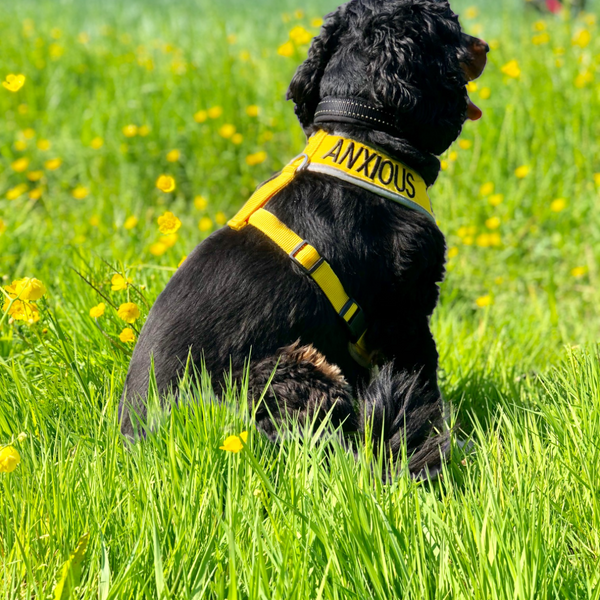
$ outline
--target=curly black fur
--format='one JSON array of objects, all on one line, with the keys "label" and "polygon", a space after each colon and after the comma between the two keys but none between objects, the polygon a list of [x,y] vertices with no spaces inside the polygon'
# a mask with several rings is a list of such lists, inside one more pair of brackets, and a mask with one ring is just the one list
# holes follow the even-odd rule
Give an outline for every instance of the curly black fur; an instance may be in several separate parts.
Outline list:
[{"label": "curly black fur", "polygon": [[[397,457],[405,441],[411,458],[409,468],[415,474],[438,469],[447,438],[435,433],[441,425],[441,402],[436,380],[438,354],[428,325],[444,274],[445,238],[428,217],[363,189],[322,174],[304,171],[270,201],[267,208],[326,257],[347,292],[362,306],[367,318],[367,346],[378,356],[382,369],[371,383],[371,372],[354,362],[349,354],[347,330],[318,286],[271,241],[250,225],[238,232],[223,227],[194,249],[157,299],[144,326],[132,358],[120,407],[123,433],[133,436],[132,411],[144,416],[152,356],[157,386],[162,391],[175,387],[189,355],[197,366],[203,360],[217,387],[224,372],[242,373],[249,354],[249,401],[256,410],[257,424],[272,440],[289,419],[321,421],[326,415],[345,432],[364,432],[366,419],[372,420],[374,445]],[[377,147],[418,171],[429,185],[436,179],[440,165],[437,157],[459,134],[466,112],[465,69],[469,68],[469,37],[461,33],[457,18],[443,0],[352,0],[330,15],[290,84],[289,94],[305,132],[312,133],[315,108],[324,96],[358,97],[394,113],[401,137],[357,125],[325,123],[323,127]]]}]

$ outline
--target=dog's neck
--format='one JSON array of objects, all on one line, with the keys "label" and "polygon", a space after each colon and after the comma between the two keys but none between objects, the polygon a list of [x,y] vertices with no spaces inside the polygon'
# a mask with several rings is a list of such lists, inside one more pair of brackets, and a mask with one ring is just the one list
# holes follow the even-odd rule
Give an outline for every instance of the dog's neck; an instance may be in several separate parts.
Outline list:
[{"label": "dog's neck", "polygon": [[419,173],[423,178],[428,186],[434,184],[440,169],[440,162],[434,155],[418,150],[402,136],[402,131],[398,128],[393,115],[384,109],[378,108],[361,98],[349,98],[327,97],[318,104],[313,125],[306,133],[310,135],[319,129],[353,138],[360,142],[377,147],[393,158],[405,164]]}]

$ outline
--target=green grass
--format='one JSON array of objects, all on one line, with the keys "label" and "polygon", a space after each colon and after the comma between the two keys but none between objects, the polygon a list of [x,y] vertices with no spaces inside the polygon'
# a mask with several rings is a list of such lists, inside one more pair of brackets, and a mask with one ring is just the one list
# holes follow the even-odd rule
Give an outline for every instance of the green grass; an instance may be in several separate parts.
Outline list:
[{"label": "green grass", "polygon": [[[74,597],[93,598],[600,598],[597,564],[600,546],[600,353],[596,344],[600,327],[600,222],[595,216],[600,180],[600,157],[598,28],[590,19],[546,18],[549,44],[533,45],[535,13],[523,12],[519,2],[503,8],[482,3],[477,18],[466,19],[466,3],[455,3],[467,30],[495,42],[487,70],[471,96],[484,112],[482,121],[466,124],[462,137],[471,147],[454,146],[444,157],[446,167],[431,193],[436,214],[453,251],[433,325],[440,352],[440,384],[470,445],[453,447],[451,459],[437,483],[412,482],[404,472],[385,485],[366,450],[357,463],[336,445],[311,443],[311,431],[296,431],[279,447],[267,442],[235,407],[238,390],[229,391],[226,405],[215,406],[208,378],[188,391],[197,401],[157,420],[161,426],[143,443],[126,450],[118,433],[117,407],[132,347],[118,338],[125,325],[115,311],[123,301],[137,302],[142,315],[131,327],[138,332],[151,304],[183,257],[238,207],[255,186],[302,149],[303,137],[283,94],[306,46],[285,58],[276,52],[296,24],[317,32],[310,22],[335,4],[304,3],[302,17],[291,2],[236,3],[111,1],[100,4],[25,0],[1,12],[0,75],[23,72],[28,80],[16,94],[0,87],[0,271],[4,286],[26,275],[40,278],[49,290],[39,302],[40,322],[30,325],[4,317],[0,324],[0,446],[13,444],[22,459],[12,473],[0,473],[0,598],[50,598],[78,539],[90,533],[81,568]],[[183,221],[176,240],[159,247],[158,217],[168,209]],[[249,430],[248,445],[237,455],[218,449],[227,436]],[[175,176],[177,190],[167,195],[154,187],[160,174]],[[117,271],[133,279],[127,291],[111,291],[110,279]],[[219,105],[223,115],[198,124],[193,114]],[[513,58],[519,61],[520,79],[506,78],[500,68]],[[228,122],[244,137],[237,145],[217,132]],[[572,46],[572,40],[584,28],[592,33],[589,46]],[[148,126],[148,135],[125,138],[124,126]],[[266,161],[251,167],[244,158],[265,151]],[[88,311],[102,301],[106,314],[94,321]],[[23,173],[10,166],[22,156],[30,160]],[[52,158],[63,159],[56,171],[43,167]],[[257,118],[245,114],[249,104],[261,107]],[[42,170],[41,180],[31,183],[26,173]],[[89,192],[80,200],[71,194],[80,185]],[[168,163],[166,154],[179,149],[180,160]],[[515,168],[529,166],[527,177],[516,178]],[[551,210],[557,198],[565,199],[564,210]],[[20,183],[28,192],[9,200]],[[131,215],[139,220],[132,229],[123,226]],[[41,139],[52,142],[48,151],[36,147]],[[480,193],[485,183],[493,183],[493,193]],[[501,203],[489,204],[494,193],[503,195]]]}]

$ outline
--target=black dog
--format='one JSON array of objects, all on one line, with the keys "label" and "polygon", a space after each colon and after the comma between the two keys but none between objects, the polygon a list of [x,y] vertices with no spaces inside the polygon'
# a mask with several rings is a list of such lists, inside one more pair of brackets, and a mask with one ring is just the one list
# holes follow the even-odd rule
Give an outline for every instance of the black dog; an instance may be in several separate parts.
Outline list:
[{"label": "black dog", "polygon": [[[345,324],[314,280],[263,233],[251,225],[237,231],[226,227],[214,233],[191,253],[156,301],[143,328],[130,365],[120,409],[123,433],[133,437],[138,416],[143,420],[152,360],[159,392],[175,391],[189,355],[195,365],[205,364],[217,387],[227,372],[240,379],[249,356],[249,402],[252,407],[273,377],[261,404],[255,406],[257,426],[272,439],[289,418],[321,420],[327,416],[346,433],[362,432],[371,418],[376,454],[383,444],[387,456],[397,457],[405,441],[410,458],[409,469],[414,474],[438,469],[447,436],[441,431],[441,400],[436,378],[438,356],[429,325],[444,274],[445,238],[429,216],[330,175],[304,170],[270,200],[267,209],[298,235],[312,244],[331,266],[349,296],[362,308],[367,330],[364,339],[374,370],[357,363],[349,351],[349,334]],[[480,75],[486,62],[487,43],[462,33],[458,20],[445,0],[352,0],[329,15],[291,83],[288,94],[307,136],[319,130],[345,136],[374,148],[417,172],[429,187],[439,172],[438,156],[457,138],[466,118],[477,119],[482,113],[468,99],[465,84]],[[358,109],[349,116],[345,109],[351,100]]]}]

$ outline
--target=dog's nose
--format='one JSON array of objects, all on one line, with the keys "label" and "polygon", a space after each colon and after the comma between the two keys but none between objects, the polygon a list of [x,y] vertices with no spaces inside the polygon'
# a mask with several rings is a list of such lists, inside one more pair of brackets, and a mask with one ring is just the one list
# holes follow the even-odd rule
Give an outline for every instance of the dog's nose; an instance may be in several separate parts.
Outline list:
[{"label": "dog's nose", "polygon": [[484,40],[477,38],[473,38],[473,43],[472,41],[471,49],[474,54],[487,54],[490,49],[489,45]]}]

